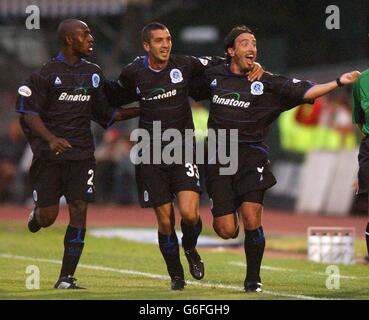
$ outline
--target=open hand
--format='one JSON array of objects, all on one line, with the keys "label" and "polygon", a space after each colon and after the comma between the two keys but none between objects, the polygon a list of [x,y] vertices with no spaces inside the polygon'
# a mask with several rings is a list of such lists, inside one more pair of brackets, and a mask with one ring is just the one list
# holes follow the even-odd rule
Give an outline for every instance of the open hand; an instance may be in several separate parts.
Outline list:
[{"label": "open hand", "polygon": [[350,84],[356,81],[356,79],[362,74],[358,71],[353,71],[351,72],[342,74],[339,79],[340,79],[340,82],[345,85]]},{"label": "open hand", "polygon": [[69,148],[73,148],[72,147],[69,142],[65,139],[63,138],[55,137],[49,142],[49,146],[51,150],[55,152],[56,155],[60,154],[64,152]]}]

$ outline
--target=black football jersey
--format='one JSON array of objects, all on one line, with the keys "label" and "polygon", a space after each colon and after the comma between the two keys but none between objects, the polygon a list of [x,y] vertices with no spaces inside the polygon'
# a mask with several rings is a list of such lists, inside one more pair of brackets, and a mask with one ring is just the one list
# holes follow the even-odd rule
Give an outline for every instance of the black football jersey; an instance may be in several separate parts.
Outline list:
[{"label": "black football jersey", "polygon": [[92,157],[94,153],[94,143],[91,128],[91,119],[105,128],[113,124],[114,110],[109,104],[104,92],[105,80],[100,67],[83,59],[78,65],[69,65],[65,60],[62,54],[60,54],[47,63],[38,71],[33,73],[18,89],[16,111],[22,115],[27,114],[39,115],[45,125],[55,136],[64,138],[71,144],[72,148],[57,156],[50,149],[48,143],[35,134],[27,125],[21,116],[21,125],[35,156],[39,158],[52,159],[80,160]]},{"label": "black football jersey", "polygon": [[190,56],[178,55],[171,55],[170,59],[166,68],[159,71],[154,70],[149,67],[147,56],[138,57],[131,63],[123,68],[117,82],[109,84],[111,89],[109,96],[112,104],[119,105],[125,104],[134,101],[139,101],[140,108],[139,127],[147,130],[152,135],[153,121],[160,121],[161,129],[162,132],[167,129],[176,129],[183,133],[185,129],[193,129],[192,114],[188,99],[190,81],[196,77],[201,76],[208,67],[225,63],[224,59],[219,57],[204,57],[198,58]]},{"label": "black football jersey", "polygon": [[278,117],[280,113],[306,102],[303,98],[306,91],[314,85],[309,81],[304,81],[279,75],[272,74],[265,72],[259,81],[250,82],[245,75],[238,75],[231,72],[229,65],[222,65],[207,69],[204,76],[194,80],[191,86],[190,93],[196,100],[210,99],[210,109],[208,123],[208,128],[215,129],[238,129],[238,141],[246,143],[256,143],[263,142],[266,137],[270,124]]}]

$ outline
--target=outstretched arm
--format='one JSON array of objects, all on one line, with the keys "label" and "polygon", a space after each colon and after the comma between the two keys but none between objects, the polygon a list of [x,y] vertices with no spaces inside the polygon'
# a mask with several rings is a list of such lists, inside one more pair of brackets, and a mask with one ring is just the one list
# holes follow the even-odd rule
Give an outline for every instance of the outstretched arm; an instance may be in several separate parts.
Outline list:
[{"label": "outstretched arm", "polygon": [[341,75],[337,80],[322,84],[318,84],[311,87],[305,94],[303,98],[306,100],[312,100],[328,93],[336,89],[340,86],[339,81],[341,85],[345,85],[354,83],[361,73],[358,71],[351,71],[353,72],[346,73]]}]

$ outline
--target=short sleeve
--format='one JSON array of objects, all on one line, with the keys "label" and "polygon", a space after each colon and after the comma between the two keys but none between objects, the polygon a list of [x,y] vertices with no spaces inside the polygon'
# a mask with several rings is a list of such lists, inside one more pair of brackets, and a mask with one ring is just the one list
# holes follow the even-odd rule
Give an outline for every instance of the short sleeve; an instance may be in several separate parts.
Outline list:
[{"label": "short sleeve", "polygon": [[284,110],[290,109],[298,105],[303,104],[308,102],[313,103],[313,101],[309,101],[304,99],[305,93],[315,84],[308,80],[301,80],[294,78],[290,78],[283,76],[275,75],[272,82],[273,91],[281,97],[281,105]]},{"label": "short sleeve", "polygon": [[356,124],[363,124],[365,121],[365,115],[363,110],[361,106],[360,87],[360,78],[353,84],[352,99],[352,122]]},{"label": "short sleeve", "polygon": [[17,92],[16,111],[22,114],[31,114],[38,115],[47,108],[47,104],[49,88],[48,80],[42,75],[38,72],[33,72],[31,76],[18,87]]},{"label": "short sleeve", "polygon": [[202,76],[206,69],[225,63],[225,59],[217,56],[204,56],[200,57],[188,56],[189,61],[191,66],[192,73],[192,77],[195,77]]}]

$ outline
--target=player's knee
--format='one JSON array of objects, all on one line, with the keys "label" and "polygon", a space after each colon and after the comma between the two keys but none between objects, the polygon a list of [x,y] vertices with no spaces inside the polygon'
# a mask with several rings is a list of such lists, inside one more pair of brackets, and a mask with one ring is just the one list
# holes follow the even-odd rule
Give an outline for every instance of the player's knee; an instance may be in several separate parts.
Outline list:
[{"label": "player's knee", "polygon": [[159,231],[160,233],[165,235],[169,235],[173,232],[174,228],[170,220],[164,220],[166,221],[161,221],[159,224]]},{"label": "player's knee", "polygon": [[40,219],[40,225],[44,228],[46,228],[54,224],[54,223],[56,219],[56,217],[44,217]]},{"label": "player's knee", "polygon": [[55,221],[58,215],[59,210],[58,207],[53,207],[51,208],[40,208],[38,214],[39,221],[40,225],[44,228],[51,226]]},{"label": "player's knee", "polygon": [[187,207],[183,208],[184,207],[180,208],[180,214],[182,218],[183,221],[188,225],[195,225],[197,222],[199,218],[199,215],[196,209],[196,208]]},{"label": "player's knee", "polygon": [[70,216],[70,224],[75,227],[81,228],[85,228],[86,224],[87,203],[85,201],[81,201],[77,200],[79,201],[74,201],[69,204]]},{"label": "player's knee", "polygon": [[71,213],[78,215],[82,215],[86,213],[87,207],[87,203],[84,201],[78,200],[70,203],[69,206]]},{"label": "player's knee", "polygon": [[235,235],[237,230],[235,227],[231,226],[224,225],[220,226],[219,225],[215,225],[213,226],[215,231],[218,235],[220,237],[226,240],[229,239],[234,238]]},{"label": "player's knee", "polygon": [[255,219],[256,220],[248,220],[247,223],[244,223],[245,229],[250,230],[254,230],[260,227],[261,225],[259,221]]},{"label": "player's knee", "polygon": [[243,219],[243,221],[245,229],[252,230],[256,229],[261,226],[261,218],[256,215],[249,215]]},{"label": "player's knee", "polygon": [[192,213],[192,215],[188,214],[189,215],[182,215],[182,219],[185,224],[191,226],[195,226],[198,221],[199,217],[196,213]]}]

